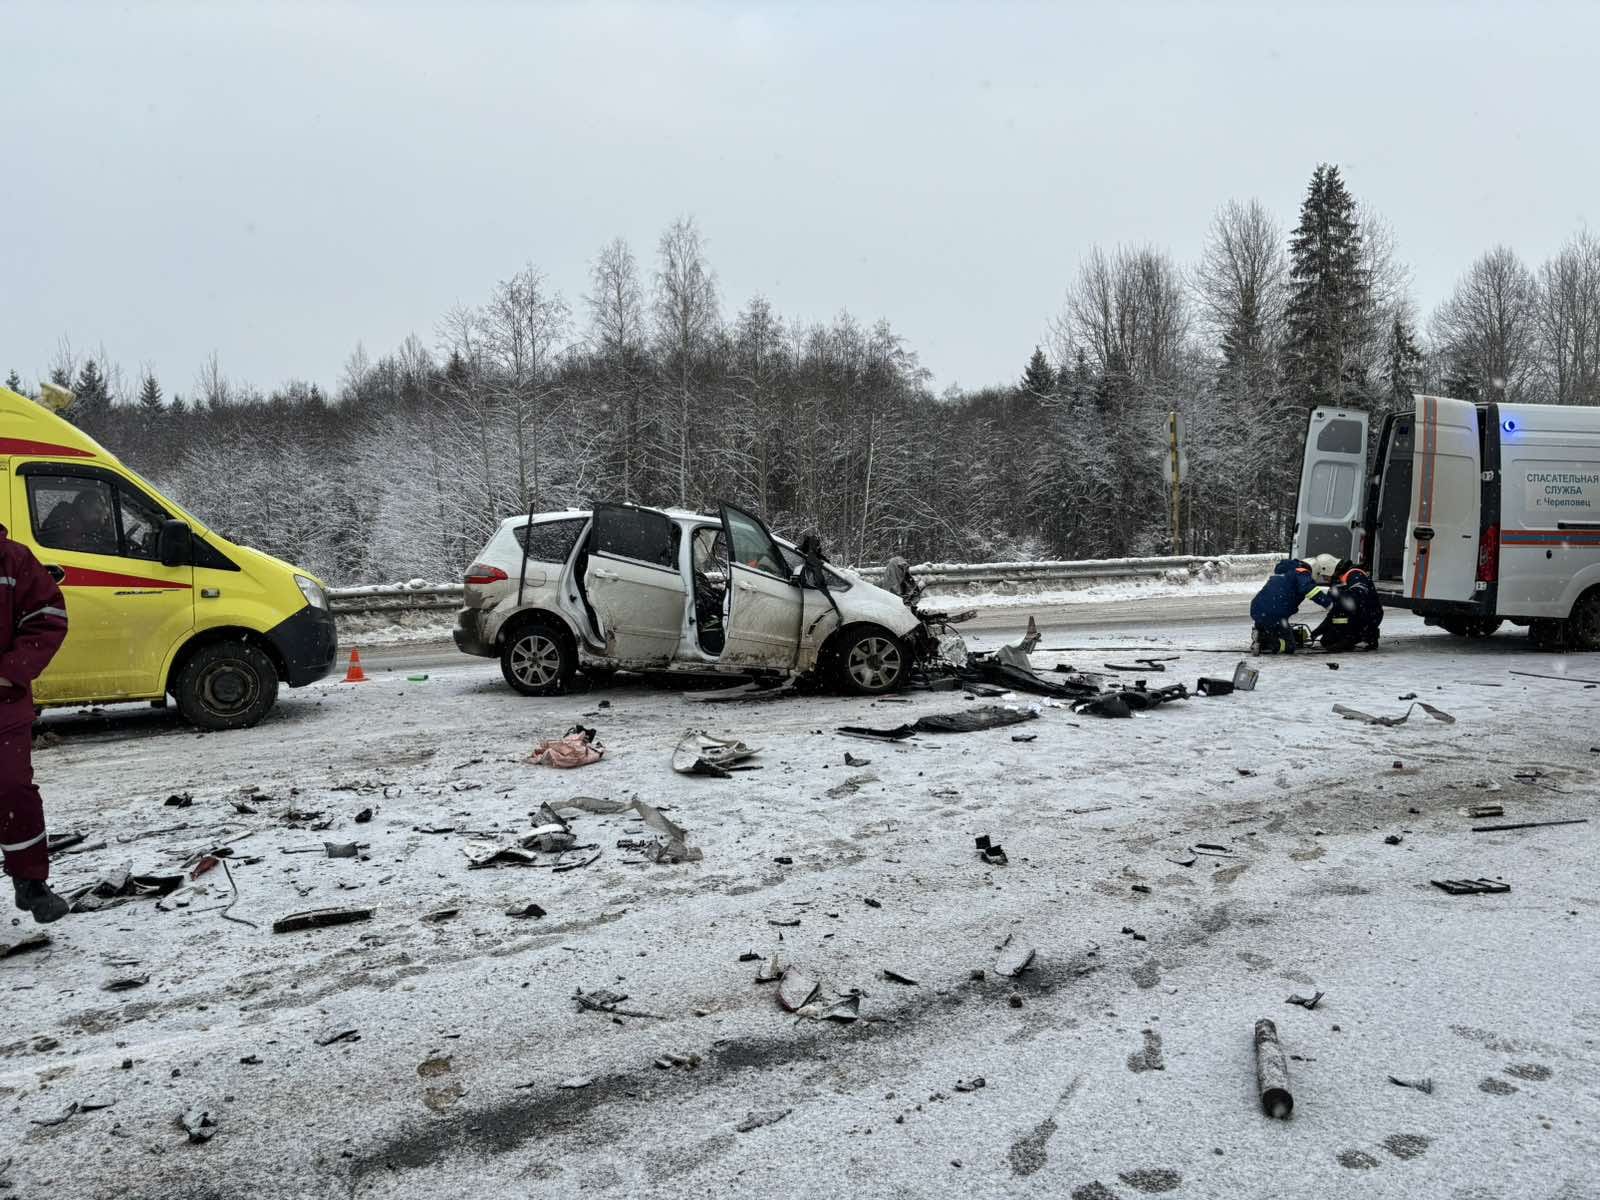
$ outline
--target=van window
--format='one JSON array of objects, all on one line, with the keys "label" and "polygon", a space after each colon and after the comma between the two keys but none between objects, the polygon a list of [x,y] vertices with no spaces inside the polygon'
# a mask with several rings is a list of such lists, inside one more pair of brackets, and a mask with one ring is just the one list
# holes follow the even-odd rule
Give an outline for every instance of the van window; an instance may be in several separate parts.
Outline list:
[{"label": "van window", "polygon": [[113,505],[113,489],[109,483],[101,479],[64,475],[28,474],[27,479],[33,531],[39,546],[72,552],[117,556],[119,548]]},{"label": "van window", "polygon": [[1347,419],[1335,419],[1330,421],[1319,431],[1316,450],[1337,453],[1365,453],[1364,435],[1361,422]]},{"label": "van window", "polygon": [[552,521],[518,527],[514,531],[514,537],[530,560],[543,563],[565,564],[586,523],[586,517],[576,519]]},{"label": "van window", "polygon": [[160,531],[168,516],[165,512],[151,503],[145,496],[126,487],[118,487],[116,491],[123,543],[123,556],[154,561],[158,560],[158,546]]}]

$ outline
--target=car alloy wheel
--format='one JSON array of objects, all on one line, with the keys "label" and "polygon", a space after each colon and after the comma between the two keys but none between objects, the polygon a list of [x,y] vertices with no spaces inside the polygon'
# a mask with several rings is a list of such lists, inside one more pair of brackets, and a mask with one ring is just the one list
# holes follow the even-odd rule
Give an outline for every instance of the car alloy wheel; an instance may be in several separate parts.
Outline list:
[{"label": "car alloy wheel", "polygon": [[904,668],[903,650],[890,638],[873,635],[859,639],[852,646],[846,659],[846,670],[859,689],[874,692],[889,690],[898,683]]},{"label": "car alloy wheel", "polygon": [[552,686],[561,678],[562,656],[560,646],[544,631],[534,631],[517,638],[511,647],[509,668],[519,681],[530,687],[543,688]]}]

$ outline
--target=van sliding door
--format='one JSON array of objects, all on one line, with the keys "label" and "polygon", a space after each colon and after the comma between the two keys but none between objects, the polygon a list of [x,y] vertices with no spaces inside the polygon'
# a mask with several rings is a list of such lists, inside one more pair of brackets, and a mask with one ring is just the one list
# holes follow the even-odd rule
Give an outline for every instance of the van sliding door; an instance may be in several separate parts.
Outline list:
[{"label": "van sliding door", "polygon": [[1472,402],[1422,395],[1417,396],[1410,511],[1405,550],[1406,594],[1416,601],[1470,601],[1475,600],[1480,508],[1479,412]]}]

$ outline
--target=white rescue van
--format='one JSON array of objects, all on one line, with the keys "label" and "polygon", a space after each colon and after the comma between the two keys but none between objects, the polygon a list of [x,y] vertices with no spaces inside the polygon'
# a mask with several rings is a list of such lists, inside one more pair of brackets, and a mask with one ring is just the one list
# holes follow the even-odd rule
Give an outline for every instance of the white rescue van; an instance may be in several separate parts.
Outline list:
[{"label": "white rescue van", "polygon": [[1480,403],[1418,395],[1413,412],[1387,416],[1370,471],[1367,460],[1369,414],[1355,409],[1317,408],[1310,415],[1303,460],[1292,554],[1302,559],[1324,552],[1359,563],[1370,572],[1385,606],[1409,609],[1456,636],[1489,637],[1504,621],[1525,626],[1541,647],[1600,650],[1600,407]]}]

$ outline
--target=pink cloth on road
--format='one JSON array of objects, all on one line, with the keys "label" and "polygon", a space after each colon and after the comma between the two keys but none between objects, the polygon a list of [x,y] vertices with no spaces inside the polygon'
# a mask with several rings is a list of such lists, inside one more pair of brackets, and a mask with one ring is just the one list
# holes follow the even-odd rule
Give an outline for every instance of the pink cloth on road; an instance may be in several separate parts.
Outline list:
[{"label": "pink cloth on road", "polygon": [[544,765],[567,769],[585,766],[600,761],[604,753],[604,747],[587,739],[586,734],[575,732],[560,738],[543,740],[536,744],[527,762],[534,765]]}]

